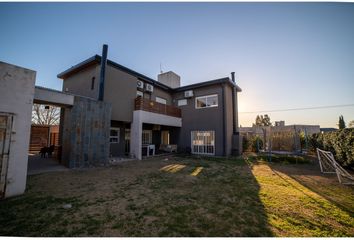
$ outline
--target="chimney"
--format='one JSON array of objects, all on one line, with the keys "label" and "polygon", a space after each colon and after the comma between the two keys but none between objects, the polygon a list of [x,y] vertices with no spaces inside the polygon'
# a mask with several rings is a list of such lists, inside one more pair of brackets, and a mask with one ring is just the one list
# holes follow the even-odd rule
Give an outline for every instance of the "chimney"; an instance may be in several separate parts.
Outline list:
[{"label": "chimney", "polygon": [[100,78],[99,87],[99,95],[98,100],[103,101],[104,91],[105,73],[106,66],[107,60],[108,45],[104,44],[102,49],[101,64]]},{"label": "chimney", "polygon": [[231,78],[234,83],[235,83],[235,72],[231,72]]},{"label": "chimney", "polygon": [[172,88],[176,88],[180,87],[180,76],[175,73],[171,71],[169,71],[164,73],[158,74],[158,80],[159,82],[168,86]]}]

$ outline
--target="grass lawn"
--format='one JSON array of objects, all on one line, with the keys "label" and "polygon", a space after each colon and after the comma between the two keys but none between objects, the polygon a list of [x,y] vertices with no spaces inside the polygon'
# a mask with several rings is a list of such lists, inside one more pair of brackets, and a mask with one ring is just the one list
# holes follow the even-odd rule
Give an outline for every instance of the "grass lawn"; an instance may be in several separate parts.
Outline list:
[{"label": "grass lawn", "polygon": [[[354,187],[340,185],[334,175],[321,175],[316,165],[312,163],[295,164],[267,163],[260,158],[248,157],[236,159],[195,157],[169,156],[140,161],[125,162],[112,167],[49,173],[28,177],[28,188],[24,195],[14,198],[0,201],[0,236],[7,236],[354,236]],[[72,208],[64,208],[64,204],[71,204]]]}]

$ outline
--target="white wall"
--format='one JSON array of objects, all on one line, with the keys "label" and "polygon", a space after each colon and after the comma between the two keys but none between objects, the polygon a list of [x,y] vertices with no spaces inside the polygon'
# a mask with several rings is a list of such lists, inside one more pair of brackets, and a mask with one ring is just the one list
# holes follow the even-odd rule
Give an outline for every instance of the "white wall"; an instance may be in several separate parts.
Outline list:
[{"label": "white wall", "polygon": [[27,174],[28,152],[30,132],[32,107],[33,103],[36,72],[28,69],[23,68],[2,62],[0,62],[0,112],[14,113],[14,120],[11,138],[10,152],[9,157],[5,197],[9,197],[21,194],[25,192]]}]

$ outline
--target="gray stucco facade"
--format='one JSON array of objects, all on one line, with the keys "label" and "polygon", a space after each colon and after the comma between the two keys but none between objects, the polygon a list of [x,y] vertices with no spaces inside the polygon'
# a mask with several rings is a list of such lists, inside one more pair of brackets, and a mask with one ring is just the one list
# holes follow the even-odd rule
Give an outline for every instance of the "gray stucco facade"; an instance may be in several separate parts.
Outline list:
[{"label": "gray stucco facade", "polygon": [[[178,151],[187,152],[191,150],[191,131],[213,131],[215,134],[214,144],[215,148],[214,154],[220,156],[233,154],[233,139],[235,135],[233,127],[233,122],[237,122],[233,116],[233,109],[238,102],[233,102],[233,88],[236,88],[236,93],[242,90],[228,77],[177,88],[172,88],[109,60],[107,62],[104,89],[104,101],[110,104],[112,108],[112,113],[110,119],[112,128],[118,128],[120,133],[119,142],[110,143],[110,156],[122,156],[127,154],[127,141],[130,142],[130,137],[126,138],[126,130],[131,131],[134,121],[135,101],[137,94],[140,90],[137,86],[137,82],[141,81],[145,84],[150,84],[154,87],[153,92],[143,91],[143,98],[148,100],[155,101],[157,97],[166,100],[166,104],[181,108],[181,126],[174,125],[162,125],[156,122],[155,125],[159,125],[159,131],[153,131],[153,142],[158,149],[161,139],[161,129],[168,129],[171,144],[178,144]],[[100,56],[96,55],[73,68],[65,71],[57,76],[63,79],[63,89],[76,94],[92,97],[97,99],[99,88],[98,82],[100,69]],[[217,95],[218,105],[216,106],[204,108],[196,108],[196,97],[205,96],[207,95]],[[155,123],[143,124],[141,130],[148,130]],[[185,98],[185,91],[193,90],[193,97]],[[178,100],[186,98],[187,104],[182,106],[178,106]],[[94,77],[95,83],[91,82]]]}]

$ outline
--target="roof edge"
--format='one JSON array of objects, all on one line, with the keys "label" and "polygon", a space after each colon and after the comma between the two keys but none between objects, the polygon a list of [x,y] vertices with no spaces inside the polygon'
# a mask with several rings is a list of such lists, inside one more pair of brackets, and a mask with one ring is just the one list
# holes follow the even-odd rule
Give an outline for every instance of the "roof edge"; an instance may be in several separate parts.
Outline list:
[{"label": "roof edge", "polygon": [[[203,82],[196,83],[184,86],[177,88],[172,88],[164,84],[135,71],[117,63],[111,60],[107,59],[107,64],[134,76],[140,79],[148,82],[155,86],[157,86],[165,90],[172,91],[177,91],[177,92],[193,88],[197,88],[210,85],[223,83],[227,83],[235,87],[238,92],[240,92],[243,90],[238,86],[228,77],[221,78]],[[97,54],[77,64],[62,72],[57,75],[57,77],[63,80],[69,76],[91,65],[95,62],[100,65],[101,60],[101,56],[97,55]]]}]

